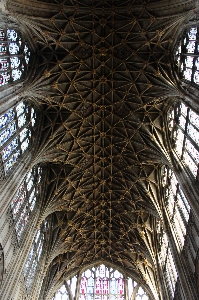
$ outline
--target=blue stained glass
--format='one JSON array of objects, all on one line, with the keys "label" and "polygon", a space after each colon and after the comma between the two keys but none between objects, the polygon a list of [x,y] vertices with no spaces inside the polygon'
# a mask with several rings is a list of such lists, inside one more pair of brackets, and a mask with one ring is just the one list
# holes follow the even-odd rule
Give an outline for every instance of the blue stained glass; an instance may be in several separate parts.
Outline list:
[{"label": "blue stained glass", "polygon": [[1,27],[0,32],[0,55],[5,56],[9,56],[9,58],[5,57],[4,58],[0,60],[0,71],[9,71],[6,73],[1,73],[0,76],[0,85],[4,85],[8,83],[11,79],[11,81],[16,81],[21,79],[24,71],[25,69],[25,65],[28,65],[30,57],[30,52],[27,46],[28,45],[22,45],[22,41],[18,34],[15,30],[11,29],[10,28],[6,30],[7,34],[5,36],[5,32]]},{"label": "blue stained glass", "polygon": [[27,137],[28,133],[28,129],[26,128],[24,128],[20,133],[20,142],[24,142],[22,141]]},{"label": "blue stained glass", "polygon": [[190,53],[194,53],[195,49],[195,41],[189,41],[189,42],[186,48],[187,48],[187,52]]},{"label": "blue stained glass", "polygon": [[197,28],[198,27],[194,27],[192,28],[191,28],[188,34],[190,40],[196,40]]},{"label": "blue stained glass", "polygon": [[22,75],[22,71],[18,69],[14,69],[13,71],[12,69],[12,75],[13,81],[15,81],[20,79]]},{"label": "blue stained glass", "polygon": [[25,56],[25,60],[27,65],[28,65],[30,58],[27,56]]},{"label": "blue stained glass", "polygon": [[187,57],[186,61],[185,59],[186,67],[191,68],[192,68],[193,64],[193,61],[194,57],[192,56],[187,56]]},{"label": "blue stained glass", "polygon": [[13,201],[11,205],[13,210],[13,216],[15,219],[17,215],[19,211],[19,210],[24,202],[26,196],[26,192],[24,190],[18,198],[16,195],[16,197]]},{"label": "blue stained glass", "polygon": [[9,50],[10,54],[18,54],[19,52],[19,47],[17,43],[9,43]]},{"label": "blue stained glass", "polygon": [[198,58],[195,62],[195,67],[196,65],[197,70],[199,70],[199,60]]},{"label": "blue stained glass", "polygon": [[30,207],[30,209],[32,212],[34,208],[36,203],[36,198],[35,196],[32,200]]},{"label": "blue stained glass", "polygon": [[44,241],[44,237],[43,232],[42,234],[40,230],[38,230],[35,237],[29,254],[23,272],[25,277],[27,290],[29,292],[31,288],[32,284],[34,280],[35,274],[37,268],[38,262],[40,258],[42,251]]},{"label": "blue stained glass", "polygon": [[0,76],[0,85],[4,85],[8,83],[10,79],[10,74],[7,72],[3,73],[1,73]]},{"label": "blue stained glass", "polygon": [[11,67],[13,69],[18,68],[20,66],[21,62],[19,58],[17,57],[10,57]]},{"label": "blue stained glass", "polygon": [[17,233],[19,239],[24,230],[26,225],[27,225],[29,218],[29,214],[26,207],[25,207],[22,212],[21,211],[20,217],[17,222],[15,226]]},{"label": "blue stained glass", "polygon": [[23,154],[28,147],[29,145],[29,139],[27,138],[21,145],[21,149]]},{"label": "blue stained glass", "polygon": [[25,125],[26,121],[26,116],[27,115],[23,114],[19,116],[18,120],[18,124],[19,128],[20,128]]},{"label": "blue stained glass", "polygon": [[26,177],[26,184],[32,176],[32,172],[29,172]]},{"label": "blue stained glass", "polygon": [[8,70],[9,64],[8,60],[5,58],[1,59],[0,60],[0,71],[4,71]]},{"label": "blue stained glass", "polygon": [[16,152],[12,154],[9,160],[8,160],[4,163],[4,167],[6,175],[7,175],[9,171],[16,162],[18,159],[20,155],[20,150],[17,150]]},{"label": "blue stained glass", "polygon": [[18,36],[17,32],[15,30],[11,29],[7,29],[7,36],[8,40],[12,41],[16,41]]},{"label": "blue stained glass", "polygon": [[24,112],[25,108],[25,104],[22,102],[18,104],[16,108],[17,113],[17,117]]},{"label": "blue stained glass", "polygon": [[26,44],[24,47],[24,53],[28,53],[29,50]]},{"label": "blue stained glass", "polygon": [[187,79],[187,80],[191,81],[192,71],[192,69],[186,69],[184,72],[185,79]]},{"label": "blue stained glass", "polygon": [[4,40],[5,39],[5,35],[4,30],[0,28],[0,40]]},{"label": "blue stained glass", "polygon": [[6,113],[0,117],[0,129],[4,127],[6,125],[13,120],[15,114],[13,109],[10,110]]},{"label": "blue stained glass", "polygon": [[28,64],[30,59],[30,52],[27,46],[25,44],[24,49],[25,56],[26,64]]},{"label": "blue stained glass", "polygon": [[27,186],[27,190],[30,191],[33,185],[33,178],[31,178],[28,183]]},{"label": "blue stained glass", "polygon": [[13,123],[9,124],[7,128],[1,133],[0,138],[0,145],[2,145],[15,133],[16,129],[16,124],[15,122],[11,122]]},{"label": "blue stained glass", "polygon": [[31,121],[33,128],[34,126],[36,121],[35,118],[35,113],[34,108],[31,108]]},{"label": "blue stained glass", "polygon": [[7,50],[6,44],[4,43],[0,43],[0,55],[5,55]]},{"label": "blue stained glass", "polygon": [[4,162],[10,155],[13,151],[14,150],[17,148],[18,144],[18,139],[16,138],[14,138],[10,144],[5,148],[3,149],[2,154],[2,158]]},{"label": "blue stained glass", "polygon": [[198,84],[199,84],[199,72],[197,71],[196,70],[194,74],[194,78],[193,78],[195,83]]}]

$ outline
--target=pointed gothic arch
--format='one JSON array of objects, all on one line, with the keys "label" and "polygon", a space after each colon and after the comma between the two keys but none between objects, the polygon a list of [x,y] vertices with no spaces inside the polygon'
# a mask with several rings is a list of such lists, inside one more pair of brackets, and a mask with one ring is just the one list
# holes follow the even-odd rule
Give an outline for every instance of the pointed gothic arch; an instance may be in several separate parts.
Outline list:
[{"label": "pointed gothic arch", "polygon": [[105,262],[105,264],[101,264],[95,265],[81,271],[76,275],[64,281],[64,283],[58,290],[53,297],[52,300],[68,300],[77,299],[82,300],[89,299],[87,300],[101,299],[106,300],[110,299],[127,300],[149,300],[151,299],[144,290],[141,285],[121,271],[118,271],[116,267],[107,266]]}]

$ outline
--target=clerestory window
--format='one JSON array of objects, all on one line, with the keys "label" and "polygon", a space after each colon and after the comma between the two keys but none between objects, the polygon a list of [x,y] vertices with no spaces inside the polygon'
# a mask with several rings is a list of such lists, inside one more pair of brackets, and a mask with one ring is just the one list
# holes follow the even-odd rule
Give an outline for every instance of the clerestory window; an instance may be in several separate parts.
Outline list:
[{"label": "clerestory window", "polygon": [[[86,270],[66,281],[61,287],[55,294],[52,300],[71,300],[70,295],[72,295],[74,299],[81,300],[111,300],[149,300],[150,298],[141,286],[137,282],[130,278],[126,276],[117,270],[111,267],[108,267],[103,264],[92,267]],[[79,290],[77,292],[78,286]]]},{"label": "clerestory window", "polygon": [[186,164],[194,176],[197,175],[199,159],[199,116],[192,110],[182,103],[178,103],[171,107],[168,113],[168,117],[169,131],[173,144],[178,155]]},{"label": "clerestory window", "polygon": [[176,61],[179,71],[180,75],[186,80],[195,84],[199,84],[199,30],[197,26],[192,26],[185,32],[176,52]]},{"label": "clerestory window", "polygon": [[34,238],[33,243],[31,248],[27,259],[25,265],[23,272],[24,275],[27,292],[29,294],[32,288],[34,281],[38,265],[41,258],[42,251],[44,246],[44,240],[45,242],[44,234],[47,225],[46,222],[43,222],[39,230],[38,229]]},{"label": "clerestory window", "polygon": [[36,166],[27,174],[27,175],[23,183],[18,190],[16,195],[11,203],[11,208],[17,236],[18,241],[21,241],[20,240],[33,211],[35,207],[37,200],[38,199],[40,195],[40,191],[41,177],[42,171],[40,167]]},{"label": "clerestory window", "polygon": [[180,186],[174,173],[169,167],[165,166],[163,171],[162,184],[164,196],[165,206],[167,210],[171,223],[175,226],[176,230],[176,236],[180,247],[182,251],[182,247],[183,249],[185,239],[190,212],[190,207],[188,202]]},{"label": "clerestory window", "polygon": [[0,116],[0,152],[1,174],[1,180],[6,176],[17,161],[26,151],[30,147],[32,138],[32,131],[34,130],[36,121],[36,113],[33,107],[31,107],[24,102],[21,102],[15,107],[9,110],[4,114]]},{"label": "clerestory window", "polygon": [[30,57],[30,52],[28,46],[22,38],[17,31],[12,28],[0,28],[0,87],[10,82],[14,82],[21,79],[27,69],[29,63]]}]

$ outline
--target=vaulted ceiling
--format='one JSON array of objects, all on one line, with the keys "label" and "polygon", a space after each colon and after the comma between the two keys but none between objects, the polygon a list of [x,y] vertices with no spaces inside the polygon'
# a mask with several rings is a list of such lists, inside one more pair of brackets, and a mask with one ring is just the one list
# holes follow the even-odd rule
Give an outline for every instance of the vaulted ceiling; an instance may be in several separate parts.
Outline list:
[{"label": "vaulted ceiling", "polygon": [[[156,258],[158,238],[156,231],[157,224],[162,217],[159,182],[161,178],[161,165],[171,163],[166,140],[165,112],[173,97],[179,94],[176,80],[171,67],[173,60],[172,55],[175,43],[174,35],[178,34],[182,25],[190,16],[190,9],[194,8],[193,1],[177,7],[178,1],[169,7],[164,1],[151,0],[113,1],[109,0],[97,1],[93,0],[39,1],[33,2],[30,7],[19,0],[7,2],[11,13],[22,25],[25,35],[30,37],[37,61],[34,66],[35,70],[35,78],[30,78],[23,95],[32,99],[38,104],[42,112],[42,124],[39,147],[34,157],[34,163],[49,162],[49,169],[46,175],[46,197],[41,213],[40,222],[49,215],[53,222],[51,238],[46,266],[49,278],[49,285],[54,286],[84,266],[100,261],[108,262],[116,265],[144,284],[148,290],[155,291],[158,298],[157,283],[157,263]],[[27,8],[22,16],[21,12],[23,7]]]}]

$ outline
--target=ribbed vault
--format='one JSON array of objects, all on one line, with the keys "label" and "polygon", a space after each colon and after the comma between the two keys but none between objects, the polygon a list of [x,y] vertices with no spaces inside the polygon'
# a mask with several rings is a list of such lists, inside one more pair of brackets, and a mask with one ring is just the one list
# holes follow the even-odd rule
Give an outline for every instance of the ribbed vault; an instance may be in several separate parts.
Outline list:
[{"label": "ribbed vault", "polygon": [[178,94],[175,80],[171,72],[171,56],[170,52],[174,33],[178,31],[181,24],[190,16],[187,12],[179,18],[177,14],[164,16],[152,13],[156,0],[143,1],[139,0],[129,1],[75,1],[67,1],[47,1],[50,9],[44,1],[37,1],[41,3],[40,18],[34,6],[27,11],[27,16],[20,16],[20,1],[14,6],[10,5],[14,17],[19,19],[25,28],[30,31],[37,51],[41,58],[41,63],[37,68],[37,72],[42,71],[43,75],[35,79],[25,94],[39,104],[43,111],[43,124],[41,131],[40,147],[35,159],[35,163],[48,163],[48,172],[46,186],[46,198],[42,210],[40,221],[48,217],[52,222],[45,278],[46,288],[51,288],[46,297],[68,276],[84,266],[100,261],[104,261],[118,265],[145,285],[149,285],[154,297],[158,299],[156,257],[157,249],[154,241],[158,239],[156,232],[157,223],[161,218],[161,211],[158,196],[161,164],[170,164],[170,159],[165,147],[164,122],[164,111],[171,97]]}]

